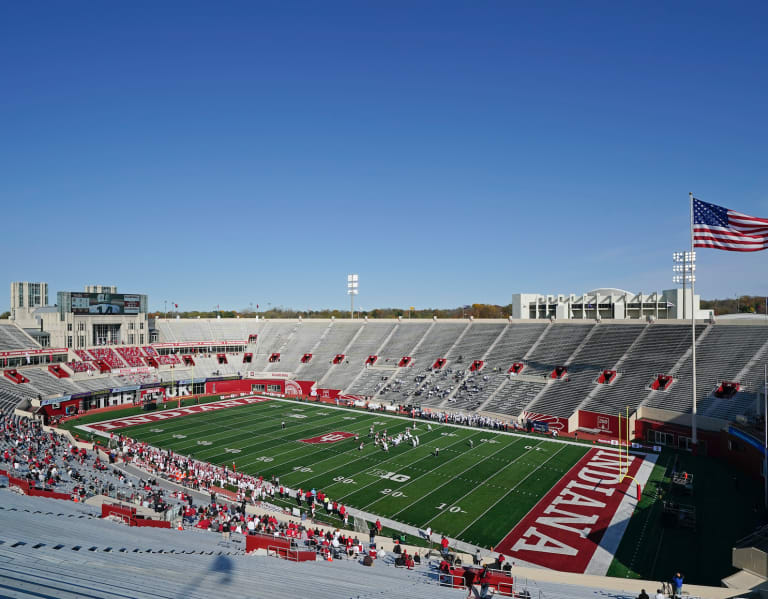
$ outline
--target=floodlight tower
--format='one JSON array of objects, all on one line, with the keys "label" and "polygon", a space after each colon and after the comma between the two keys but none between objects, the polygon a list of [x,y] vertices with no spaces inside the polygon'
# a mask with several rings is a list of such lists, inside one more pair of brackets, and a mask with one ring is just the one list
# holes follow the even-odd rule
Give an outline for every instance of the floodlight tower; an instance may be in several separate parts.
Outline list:
[{"label": "floodlight tower", "polygon": [[358,274],[349,274],[347,277],[347,292],[350,297],[351,306],[350,309],[350,316],[353,320],[354,316],[354,296],[358,294],[359,291],[358,286],[359,277]]},{"label": "floodlight tower", "polygon": [[[673,252],[673,273],[680,273],[673,276],[673,283],[682,284],[683,288],[683,314],[682,318],[686,319],[686,289],[687,283],[695,283],[695,269],[696,253],[691,251],[684,252]],[[694,307],[693,296],[691,299],[691,310],[693,313]]]}]

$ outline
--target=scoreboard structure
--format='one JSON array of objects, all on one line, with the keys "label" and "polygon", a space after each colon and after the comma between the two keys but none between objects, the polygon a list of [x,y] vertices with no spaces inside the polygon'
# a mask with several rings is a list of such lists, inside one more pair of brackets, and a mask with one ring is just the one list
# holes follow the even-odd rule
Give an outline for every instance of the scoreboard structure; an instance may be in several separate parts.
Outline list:
[{"label": "scoreboard structure", "polygon": [[137,315],[147,312],[147,296],[143,294],[123,294],[107,292],[94,293],[86,292],[58,292],[57,299],[60,314],[73,314],[82,316],[91,315]]},{"label": "scoreboard structure", "polygon": [[46,318],[45,329],[50,332],[52,344],[57,343],[62,347],[77,349],[94,346],[113,345],[141,345],[149,343],[150,337],[147,317],[148,305],[148,296],[144,294],[129,294],[117,293],[115,288],[77,292],[73,291],[57,293],[57,323]]},{"label": "scoreboard structure", "polygon": [[141,300],[142,296],[112,293],[79,293],[71,292],[71,312],[74,314],[84,315],[91,314],[102,314],[135,315],[141,313]]}]

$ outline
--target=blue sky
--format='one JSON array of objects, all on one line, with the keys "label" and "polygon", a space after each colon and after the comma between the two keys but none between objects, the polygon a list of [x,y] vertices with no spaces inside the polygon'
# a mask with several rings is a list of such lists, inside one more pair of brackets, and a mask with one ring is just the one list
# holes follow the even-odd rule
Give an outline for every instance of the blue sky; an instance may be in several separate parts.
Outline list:
[{"label": "blue sky", "polygon": [[[689,244],[688,191],[707,201],[768,218],[768,168],[766,102],[768,95],[768,4],[757,2],[528,3],[516,2],[353,2],[133,2],[3,3],[0,7],[0,198],[5,219],[1,241],[0,281],[44,280],[55,290],[80,290],[86,283],[114,283],[124,292],[148,292],[152,309],[174,300],[184,309],[278,305],[303,309],[346,306],[345,274],[360,273],[360,306],[450,307],[471,302],[508,303],[513,292],[580,292],[604,285],[648,292],[672,287],[671,253]],[[705,297],[768,293],[765,252],[747,255],[709,250],[699,252],[697,288]],[[7,292],[0,294],[0,310],[8,305]]]}]

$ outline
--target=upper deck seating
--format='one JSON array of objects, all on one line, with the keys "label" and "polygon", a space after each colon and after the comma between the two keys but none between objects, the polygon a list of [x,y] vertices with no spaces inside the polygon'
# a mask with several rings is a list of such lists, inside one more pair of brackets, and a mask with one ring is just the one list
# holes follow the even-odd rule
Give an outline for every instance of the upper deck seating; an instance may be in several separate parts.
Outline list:
[{"label": "upper deck seating", "polygon": [[21,329],[13,323],[5,322],[0,321],[0,351],[11,351],[29,349],[39,349],[40,345],[35,341]]}]

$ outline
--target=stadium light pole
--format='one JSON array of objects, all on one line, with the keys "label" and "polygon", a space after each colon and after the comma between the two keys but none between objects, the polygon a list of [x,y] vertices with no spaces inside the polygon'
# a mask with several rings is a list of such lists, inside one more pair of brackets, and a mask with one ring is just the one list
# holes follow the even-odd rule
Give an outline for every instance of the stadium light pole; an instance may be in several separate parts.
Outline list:
[{"label": "stadium light pole", "polygon": [[359,290],[359,274],[348,274],[347,277],[347,292],[350,297],[350,318],[354,320],[354,296],[358,294]]},{"label": "stadium light pole", "polygon": [[[696,420],[697,414],[696,361],[696,342],[695,327],[696,311],[694,298],[695,288],[696,253],[693,249],[693,236],[691,251],[673,252],[673,272],[678,273],[673,276],[673,282],[683,285],[683,320],[686,320],[686,285],[690,283],[691,294],[690,307],[690,313],[692,332],[691,350],[692,366],[692,404],[693,408],[692,417],[692,444],[694,453],[698,443],[697,424]],[[691,211],[691,230],[693,230],[693,217]]]},{"label": "stadium light pole", "polygon": [[[686,295],[687,283],[693,283],[695,280],[695,261],[696,259],[695,252],[673,252],[673,272],[676,273],[673,277],[673,282],[677,284],[682,284],[683,288],[683,310],[682,319],[686,320]],[[691,300],[691,309],[693,312],[693,297]]]}]

